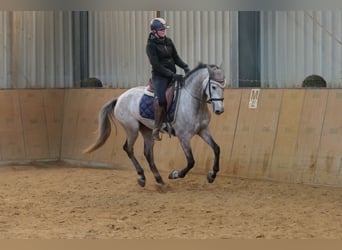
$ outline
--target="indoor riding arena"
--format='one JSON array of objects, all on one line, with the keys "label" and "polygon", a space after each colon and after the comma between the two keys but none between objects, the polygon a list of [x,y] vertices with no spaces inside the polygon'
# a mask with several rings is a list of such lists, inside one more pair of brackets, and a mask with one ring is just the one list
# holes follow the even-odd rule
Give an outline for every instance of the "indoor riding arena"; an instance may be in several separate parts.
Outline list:
[{"label": "indoor riding arena", "polygon": [[155,161],[167,185],[161,186],[156,183],[143,154],[143,144],[141,136],[135,146],[135,154],[144,167],[147,180],[144,189],[138,185],[136,171],[122,148],[125,139],[123,130],[117,122],[112,128],[112,133],[105,145],[93,153],[84,155],[82,151],[96,140],[98,112],[104,104],[126,90],[109,88],[89,89],[10,89],[0,91],[0,200],[0,239],[215,239],[342,239],[342,116],[338,115],[342,106],[342,89],[225,89],[225,111],[220,117],[213,114],[210,129],[214,138],[221,148],[220,171],[214,183],[208,184],[206,174],[212,169],[214,153],[198,136],[192,139],[195,162],[195,166],[184,179],[171,180],[167,178],[171,171],[185,167],[186,159],[176,138],[163,133],[162,142],[155,142]]}]

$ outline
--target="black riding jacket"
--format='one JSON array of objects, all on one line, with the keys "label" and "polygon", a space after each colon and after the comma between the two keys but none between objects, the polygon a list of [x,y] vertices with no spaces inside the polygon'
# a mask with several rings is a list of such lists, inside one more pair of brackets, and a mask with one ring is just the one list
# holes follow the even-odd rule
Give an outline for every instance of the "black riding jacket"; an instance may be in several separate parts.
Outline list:
[{"label": "black riding jacket", "polygon": [[167,37],[160,39],[155,37],[153,33],[150,33],[148,39],[146,47],[146,52],[148,56],[150,62],[152,66],[152,74],[158,76],[170,78],[174,77],[176,70],[176,65],[184,69],[189,66],[180,58],[174,45],[171,39]]}]

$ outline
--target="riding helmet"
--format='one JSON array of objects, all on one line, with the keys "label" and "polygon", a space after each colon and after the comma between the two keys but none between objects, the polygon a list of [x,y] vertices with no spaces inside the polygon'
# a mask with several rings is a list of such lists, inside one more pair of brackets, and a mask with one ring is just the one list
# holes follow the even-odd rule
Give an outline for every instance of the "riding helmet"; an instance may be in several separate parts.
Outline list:
[{"label": "riding helmet", "polygon": [[150,26],[151,30],[163,30],[169,28],[169,27],[166,23],[166,21],[162,18],[153,18],[151,21],[151,22]]}]

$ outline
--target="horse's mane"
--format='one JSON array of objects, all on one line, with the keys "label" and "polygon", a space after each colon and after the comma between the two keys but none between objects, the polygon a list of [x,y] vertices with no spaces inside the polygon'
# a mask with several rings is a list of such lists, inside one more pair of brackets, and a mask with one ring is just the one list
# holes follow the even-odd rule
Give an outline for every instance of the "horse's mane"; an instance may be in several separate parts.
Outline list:
[{"label": "horse's mane", "polygon": [[199,62],[197,66],[186,74],[185,78],[186,78],[190,77],[193,73],[200,69],[206,68],[207,66],[208,65],[201,62]]}]

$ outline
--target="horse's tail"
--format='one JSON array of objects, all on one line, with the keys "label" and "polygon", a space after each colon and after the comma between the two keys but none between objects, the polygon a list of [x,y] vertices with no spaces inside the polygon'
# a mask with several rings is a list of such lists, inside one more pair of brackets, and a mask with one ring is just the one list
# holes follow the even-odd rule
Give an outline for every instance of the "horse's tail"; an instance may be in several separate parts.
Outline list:
[{"label": "horse's tail", "polygon": [[117,99],[113,99],[106,104],[104,105],[99,114],[98,123],[98,136],[95,143],[90,146],[83,151],[83,153],[90,153],[96,150],[104,144],[110,135],[111,133],[111,120],[114,121],[114,115],[113,111],[115,106],[117,102]]}]

